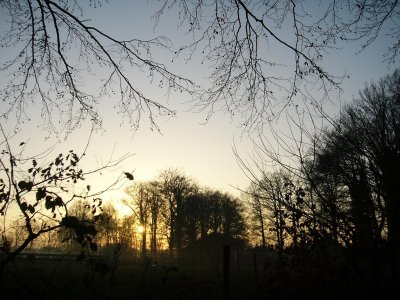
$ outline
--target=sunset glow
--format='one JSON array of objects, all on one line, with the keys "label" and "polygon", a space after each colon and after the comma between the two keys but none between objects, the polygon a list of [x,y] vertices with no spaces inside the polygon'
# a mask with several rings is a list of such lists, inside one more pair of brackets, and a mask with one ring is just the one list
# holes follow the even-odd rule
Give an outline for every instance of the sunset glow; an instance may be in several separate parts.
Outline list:
[{"label": "sunset glow", "polygon": [[400,0],[318,0],[156,0],[0,0],[0,299],[205,299],[209,300],[286,299],[359,299],[363,298],[384,299],[397,292],[400,277]]}]

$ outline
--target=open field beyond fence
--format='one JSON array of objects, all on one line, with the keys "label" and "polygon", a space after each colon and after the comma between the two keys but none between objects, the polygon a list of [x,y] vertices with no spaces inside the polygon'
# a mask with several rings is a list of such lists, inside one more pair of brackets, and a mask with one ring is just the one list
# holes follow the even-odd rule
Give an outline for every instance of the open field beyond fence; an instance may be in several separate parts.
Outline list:
[{"label": "open field beyond fence", "polygon": [[8,268],[3,276],[0,291],[0,299],[150,299],[205,299],[209,300],[218,299],[230,300],[241,299],[337,299],[343,296],[356,298],[377,295],[381,297],[388,293],[384,280],[387,267],[383,264],[376,269],[381,270],[379,278],[369,273],[370,268],[364,264],[357,265],[356,261],[319,262],[308,260],[293,262],[291,256],[284,256],[279,260],[269,252],[259,253],[250,251],[238,252],[232,251],[229,255],[229,269],[222,251],[215,253],[207,253],[203,255],[184,254],[180,262],[175,262],[136,257],[129,259],[120,258],[117,264],[105,256],[92,256],[79,261],[76,255],[70,255],[51,253],[32,253],[20,255]]}]

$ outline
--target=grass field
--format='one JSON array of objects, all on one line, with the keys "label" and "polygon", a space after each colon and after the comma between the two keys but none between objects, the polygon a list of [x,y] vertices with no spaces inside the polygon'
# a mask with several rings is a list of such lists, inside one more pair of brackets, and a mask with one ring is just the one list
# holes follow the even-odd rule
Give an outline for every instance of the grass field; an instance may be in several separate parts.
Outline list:
[{"label": "grass field", "polygon": [[223,277],[220,267],[180,267],[157,264],[150,260],[121,260],[114,272],[99,265],[90,264],[86,261],[79,261],[72,259],[20,259],[14,261],[8,268],[3,277],[0,288],[0,299],[135,299],[187,299],[191,300],[202,299],[210,300],[217,299],[282,299],[324,299],[359,298],[376,295],[383,297],[387,291],[384,284],[376,285],[373,277],[365,276],[365,271],[357,273],[346,263],[342,266],[314,265],[305,264],[302,269],[295,269],[289,265],[272,266],[267,270],[262,270],[231,268],[228,293],[224,293]]},{"label": "grass field", "polygon": [[[121,261],[113,274],[108,270],[96,269],[86,262],[58,260],[40,260],[30,261],[26,259],[18,259],[8,269],[3,279],[3,283],[0,292],[0,299],[126,299],[223,299],[223,276],[218,270],[169,267],[155,264],[150,261]],[[230,278],[231,299],[246,299],[249,291],[245,292],[243,288],[255,283],[255,276],[249,272],[232,272]]]}]

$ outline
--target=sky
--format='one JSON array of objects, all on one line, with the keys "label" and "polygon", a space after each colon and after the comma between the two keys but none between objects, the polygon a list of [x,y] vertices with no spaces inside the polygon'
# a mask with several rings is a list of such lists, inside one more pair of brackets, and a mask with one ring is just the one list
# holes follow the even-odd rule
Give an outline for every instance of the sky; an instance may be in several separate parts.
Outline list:
[{"label": "sky", "polygon": [[[136,181],[149,180],[153,179],[163,170],[170,167],[179,169],[202,186],[218,189],[239,196],[241,192],[236,188],[245,189],[249,184],[249,180],[238,165],[232,149],[234,143],[243,157],[249,157],[254,148],[250,137],[244,135],[239,120],[217,111],[209,121],[205,123],[206,114],[190,111],[190,107],[184,103],[187,98],[183,95],[174,95],[168,98],[164,91],[148,84],[142,74],[132,74],[142,90],[150,94],[162,103],[166,104],[177,112],[176,117],[159,119],[158,124],[162,132],[151,131],[148,123],[144,122],[134,134],[130,127],[123,123],[117,114],[111,112],[112,106],[116,99],[110,98],[102,99],[99,110],[104,119],[104,131],[93,134],[83,163],[84,167],[90,168],[107,161],[111,157],[115,159],[127,153],[132,154],[120,166],[104,173],[102,177],[96,178],[93,185],[101,186],[111,181],[125,171],[133,172]],[[85,11],[85,15],[92,20],[94,25],[98,26],[110,35],[123,38],[136,37],[147,37],[159,34],[165,34],[172,38],[177,45],[189,37],[178,28],[175,14],[165,15],[158,26],[154,27],[151,17],[155,7],[160,4],[156,1],[141,1],[113,0],[101,7]],[[338,101],[332,104],[332,112],[337,111],[339,102],[351,100],[366,83],[378,79],[394,70],[396,66],[389,66],[382,62],[382,53],[387,43],[383,35],[373,45],[358,54],[359,44],[352,44],[327,56],[325,64],[328,70],[341,74],[347,72],[351,77],[343,82],[343,90],[340,100],[333,95]],[[37,154],[50,145],[55,145],[54,155],[66,149],[74,149],[78,152],[84,150],[91,126],[86,124],[61,141],[40,131],[40,120],[35,119],[21,127],[21,131],[14,139],[15,143],[28,140],[27,150]],[[200,81],[205,80],[204,76],[207,66],[201,65],[195,59],[188,63],[179,61],[171,65],[172,69]],[[105,194],[106,199],[116,202],[124,195],[121,191]],[[155,52],[155,58],[162,61],[170,59],[161,52]],[[4,128],[11,130],[13,121],[2,121]],[[9,54],[10,49],[0,48],[0,57]],[[6,74],[0,74],[4,81]],[[87,85],[96,85],[89,81]],[[274,53],[278,59],[280,54]],[[283,61],[288,58],[280,57]]]}]

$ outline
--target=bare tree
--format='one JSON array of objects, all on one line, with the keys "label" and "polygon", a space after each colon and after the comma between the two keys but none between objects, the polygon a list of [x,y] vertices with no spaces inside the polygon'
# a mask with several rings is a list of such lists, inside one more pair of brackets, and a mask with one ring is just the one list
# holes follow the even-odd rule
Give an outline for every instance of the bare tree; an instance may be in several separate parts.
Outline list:
[{"label": "bare tree", "polygon": [[88,184],[82,185],[82,181],[99,171],[112,167],[123,161],[126,157],[113,161],[112,160],[95,170],[83,171],[80,165],[86,150],[80,155],[71,150],[66,155],[62,154],[57,155],[53,161],[44,162],[51,153],[46,151],[36,156],[26,156],[24,150],[26,145],[23,141],[16,148],[11,146],[13,137],[7,136],[1,128],[3,139],[1,144],[3,148],[0,157],[0,213],[3,219],[1,233],[3,240],[6,240],[13,218],[18,218],[21,232],[18,242],[10,248],[4,247],[0,262],[0,272],[2,273],[7,265],[30,244],[42,235],[60,228],[72,229],[73,237],[82,247],[81,258],[86,254],[83,250],[96,250],[97,246],[94,241],[96,230],[92,221],[80,218],[71,211],[70,205],[80,199],[90,200],[86,208],[92,216],[97,214],[102,202],[100,196],[103,192],[112,188],[124,177],[123,172],[118,179],[107,187],[103,187],[97,191]]},{"label": "bare tree", "polygon": [[[9,73],[13,77],[1,90],[1,100],[10,105],[0,113],[3,118],[8,118],[14,114],[19,123],[32,118],[28,112],[29,102],[39,103],[42,110],[41,115],[45,120],[44,124],[51,132],[61,129],[56,125],[60,120],[66,135],[87,119],[101,127],[101,117],[98,113],[98,106],[99,97],[117,94],[119,99],[115,106],[120,114],[127,119],[132,127],[137,128],[143,113],[148,114],[152,127],[158,128],[154,119],[154,114],[173,115],[173,111],[146,96],[128,75],[130,71],[143,73],[152,80],[158,80],[169,89],[194,93],[196,88],[194,83],[167,70],[166,66],[152,59],[153,48],[161,48],[170,51],[170,41],[165,37],[161,36],[145,40],[131,38],[124,40],[119,40],[109,35],[103,30],[92,25],[84,16],[84,10],[78,1],[22,0],[14,1],[5,0],[0,2],[1,16],[7,19],[9,26],[0,41],[1,47],[16,48],[15,55],[1,66],[1,71]],[[83,87],[83,78],[100,71],[105,75],[98,86],[100,91],[98,95],[92,94],[87,87]],[[102,4],[103,1],[94,0],[89,2],[91,9]]]},{"label": "bare tree", "polygon": [[[210,84],[205,101],[195,102],[194,106],[208,111],[210,115],[222,106],[231,115],[239,114],[243,119],[243,124],[246,130],[256,129],[275,118],[289,106],[301,104],[300,101],[305,98],[319,109],[322,103],[311,95],[317,91],[327,98],[332,88],[340,88],[340,84],[345,75],[341,74],[337,76],[324,68],[324,57],[332,51],[343,47],[350,41],[360,41],[363,49],[374,42],[385,30],[392,42],[384,54],[389,63],[397,61],[400,44],[400,30],[398,26],[400,6],[397,0],[387,1],[324,1],[319,3],[317,7],[313,1],[282,0],[278,1],[220,0],[204,1],[166,0],[155,15],[156,21],[168,10],[178,10],[181,24],[193,37],[193,41],[179,48],[177,55],[186,55],[190,58],[201,51],[203,62],[211,63]],[[274,55],[274,49],[286,57],[284,61]]]},{"label": "bare tree", "polygon": [[166,200],[168,209],[168,217],[167,215],[169,234],[169,247],[170,255],[172,258],[175,248],[179,260],[180,256],[183,244],[183,236],[184,232],[183,228],[184,222],[183,210],[185,197],[192,191],[193,187],[191,180],[187,177],[179,170],[170,168],[160,173],[159,180],[162,192]]},{"label": "bare tree", "polygon": [[183,206],[184,228],[186,239],[188,245],[192,245],[197,239],[200,233],[200,226],[202,214],[204,213],[204,210],[207,210],[208,206],[206,202],[206,198],[205,198],[203,193],[198,192],[188,195],[185,199]]},{"label": "bare tree", "polygon": [[[399,242],[397,233],[399,224],[395,216],[399,211],[398,200],[400,190],[397,183],[400,177],[399,143],[400,127],[399,82],[400,74],[397,69],[392,74],[366,86],[352,103],[344,107],[337,118],[333,118],[330,126],[312,134],[303,129],[301,121],[293,123],[300,134],[296,135],[294,130],[289,130],[292,134],[287,141],[275,135],[280,152],[274,151],[266,137],[257,145],[251,164],[238,156],[239,164],[252,181],[264,191],[266,195],[272,194],[273,188],[265,184],[264,179],[269,168],[278,166],[299,180],[303,189],[294,188],[286,199],[287,192],[283,188],[283,205],[284,213],[289,212],[287,220],[291,221],[291,234],[294,243],[301,233],[303,223],[313,243],[326,239],[345,245],[355,262],[354,268],[361,278],[373,282],[379,272],[391,273],[390,287],[395,288],[399,278]],[[301,213],[301,218],[298,223],[293,217],[296,211]],[[300,199],[296,198],[301,193],[305,195]],[[303,206],[298,205],[299,200]]]},{"label": "bare tree", "polygon": [[[326,98],[332,89],[339,88],[344,75],[337,76],[324,68],[324,57],[332,51],[345,46],[352,41],[360,41],[362,50],[383,34],[391,41],[384,55],[388,62],[396,62],[398,58],[400,30],[397,24],[399,19],[399,2],[395,0],[380,1],[336,0],[320,2],[318,9],[313,1],[287,0],[272,1],[224,0],[195,1],[179,0],[164,0],[154,15],[156,24],[168,10],[177,12],[180,26],[192,35],[193,39],[182,45],[176,45],[175,56],[185,56],[189,60],[200,54],[202,61],[211,66],[210,85],[201,90],[192,81],[170,72],[166,66],[152,58],[153,48],[160,48],[173,55],[170,39],[161,36],[146,40],[132,38],[117,39],[107,34],[105,30],[94,26],[85,17],[85,9],[75,0],[66,1],[54,0],[1,0],[0,5],[2,15],[9,22],[5,33],[0,41],[2,47],[17,49],[16,54],[1,66],[1,70],[13,77],[1,90],[1,99],[10,105],[1,113],[3,119],[15,114],[20,122],[30,118],[27,108],[30,102],[40,102],[45,123],[52,131],[56,130],[56,120],[61,119],[67,133],[71,131],[85,119],[89,119],[99,126],[102,120],[97,111],[98,96],[118,94],[117,109],[136,129],[143,113],[148,114],[151,124],[157,128],[154,118],[155,114],[174,114],[169,108],[146,96],[128,75],[130,71],[142,72],[153,80],[161,80],[169,89],[187,92],[192,96],[194,107],[208,111],[209,118],[216,110],[222,109],[233,115],[238,113],[243,119],[244,128],[248,130],[260,127],[275,118],[290,105],[296,105],[305,98],[320,110],[322,103],[311,96],[315,90]],[[94,95],[83,87],[81,77],[99,70],[105,75],[100,84],[100,95]],[[100,0],[89,1],[91,8],[104,3]],[[275,50],[285,55],[285,60],[274,56]]]},{"label": "bare tree", "polygon": [[150,188],[149,190],[150,185],[147,183],[137,183],[133,185],[126,188],[125,191],[129,196],[131,198],[123,200],[123,203],[130,208],[139,223],[137,225],[137,230],[139,229],[141,236],[141,252],[143,257],[146,257],[147,253],[147,232],[150,222],[151,215],[152,209],[152,193]]},{"label": "bare tree", "polygon": [[101,210],[101,214],[96,223],[96,227],[98,232],[96,239],[96,242],[102,246],[106,246],[115,245],[121,242],[121,239],[119,235],[119,230],[121,229],[119,225],[119,220],[117,215],[117,211],[111,203],[106,203],[108,204],[102,206]]},{"label": "bare tree", "polygon": [[[400,177],[400,96],[400,70],[395,71],[380,80],[367,86],[360,92],[359,97],[354,104],[345,108],[339,124],[344,143],[349,144],[356,149],[360,162],[353,167],[358,174],[355,178],[358,185],[348,187],[353,201],[362,202],[363,209],[359,213],[363,216],[368,215],[370,220],[368,230],[375,232],[375,236],[381,237],[381,232],[376,232],[381,227],[377,226],[376,211],[380,204],[380,198],[384,198],[384,204],[387,220],[387,236],[391,254],[392,278],[398,280],[400,264],[400,241],[399,237],[400,225],[397,216],[400,211],[400,206],[397,200],[400,195],[400,190],[397,182]],[[346,135],[351,136],[346,140]]]},{"label": "bare tree", "polygon": [[249,187],[243,195],[243,197],[247,204],[250,218],[251,222],[248,222],[250,227],[253,231],[253,234],[261,237],[261,245],[264,249],[267,245],[266,234],[267,227],[265,213],[266,215],[265,209],[262,203],[261,197],[258,192],[258,187],[252,182]]},{"label": "bare tree", "polygon": [[149,186],[151,201],[150,207],[151,211],[151,217],[150,230],[151,228],[150,245],[151,253],[153,258],[157,258],[158,233],[159,227],[160,211],[162,208],[162,197],[160,189],[160,184],[156,181],[149,182]]},{"label": "bare tree", "polygon": [[124,217],[118,222],[120,223],[118,229],[119,240],[122,245],[125,245],[131,252],[134,248],[135,250],[136,243],[135,245],[137,230],[136,217],[133,215],[129,215]]}]

